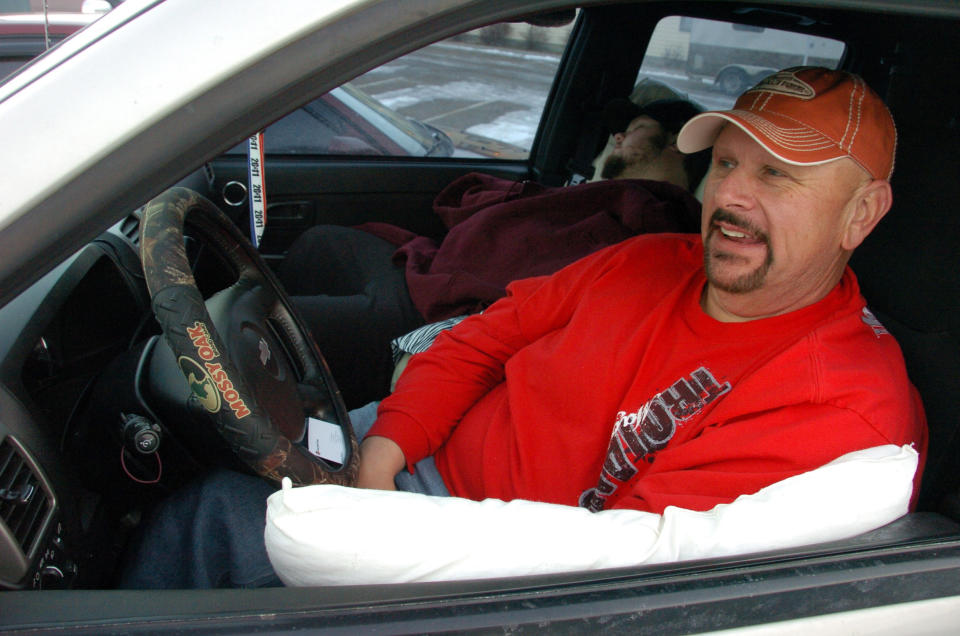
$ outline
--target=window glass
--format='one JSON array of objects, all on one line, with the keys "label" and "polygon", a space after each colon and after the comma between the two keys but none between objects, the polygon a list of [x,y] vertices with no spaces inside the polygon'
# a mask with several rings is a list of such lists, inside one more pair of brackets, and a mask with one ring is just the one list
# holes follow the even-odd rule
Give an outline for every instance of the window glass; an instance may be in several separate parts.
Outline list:
[{"label": "window glass", "polygon": [[121,0],[47,0],[45,12],[43,0],[0,0],[0,82],[49,48],[55,46],[62,40],[97,19]]},{"label": "window glass", "polygon": [[[285,154],[462,157],[521,159],[528,157],[548,94],[573,23],[548,27],[523,23],[495,24],[423,48],[371,71],[321,97],[267,128],[263,147],[269,154]],[[245,145],[236,147],[232,152],[245,152]]]},{"label": "window glass", "polygon": [[837,68],[845,53],[845,45],[840,41],[793,32],[704,19],[674,16],[659,21],[647,49],[638,78],[637,91],[666,86],[709,109],[723,109],[731,107],[737,96],[768,74],[790,66],[813,65]]},{"label": "window glass", "polygon": [[0,80],[1,80],[21,67],[30,60],[17,57],[0,57]]}]

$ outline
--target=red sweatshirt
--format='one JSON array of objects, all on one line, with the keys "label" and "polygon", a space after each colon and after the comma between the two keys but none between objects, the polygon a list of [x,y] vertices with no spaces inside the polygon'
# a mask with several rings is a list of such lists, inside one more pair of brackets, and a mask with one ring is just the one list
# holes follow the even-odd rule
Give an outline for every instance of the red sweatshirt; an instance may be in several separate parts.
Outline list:
[{"label": "red sweatshirt", "polygon": [[432,453],[451,495],[469,498],[525,499],[582,506],[595,510],[623,507],[659,512],[669,505],[704,511],[786,478],[817,467],[847,452],[884,444],[914,444],[924,460],[927,428],[918,394],[908,380],[898,345],[866,308],[853,273],[848,269],[835,289],[818,303],[785,315],[742,323],[722,323],[706,315],[698,304],[705,281],[699,236],[648,235],[634,238],[591,255],[550,276],[512,282],[507,297],[440,336],[429,351],[412,358],[393,395],[383,401],[371,435],[384,435],[400,444],[409,466]]}]

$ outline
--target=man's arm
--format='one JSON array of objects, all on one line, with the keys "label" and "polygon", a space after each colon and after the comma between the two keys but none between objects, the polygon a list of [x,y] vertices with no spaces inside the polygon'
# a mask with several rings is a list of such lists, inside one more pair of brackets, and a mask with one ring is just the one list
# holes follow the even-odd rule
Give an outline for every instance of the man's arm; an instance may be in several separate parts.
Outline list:
[{"label": "man's arm", "polygon": [[577,310],[587,310],[580,301],[586,290],[611,267],[617,257],[619,246],[614,246],[582,259],[551,276],[520,280],[510,284],[507,296],[494,304],[481,314],[469,317],[452,329],[441,334],[429,350],[413,357],[397,384],[394,393],[383,401],[378,412],[378,419],[369,434],[389,437],[402,448],[408,468],[439,449],[465,414],[485,395],[503,382],[507,363],[516,352],[542,336],[564,327]]},{"label": "man's arm", "polygon": [[708,510],[721,503],[729,503],[740,495],[753,493],[769,485],[811,470],[847,453],[885,444],[913,446],[920,455],[919,481],[926,449],[926,432],[923,415],[918,404],[906,398],[898,413],[892,413],[882,421],[868,421],[860,414],[849,409],[827,404],[801,403],[741,416],[706,428],[689,439],[676,440],[658,453],[648,470],[620,489],[626,494],[611,507],[637,509],[660,513],[669,505],[693,510]]},{"label": "man's arm", "polygon": [[[640,511],[612,510],[593,514],[582,508],[520,500],[478,502],[460,498],[437,498],[406,493],[362,492],[329,485],[293,489],[287,479],[283,489],[268,498],[264,540],[272,565],[285,584],[302,586],[401,583],[532,575],[698,559],[792,547],[844,538],[885,525],[906,512],[918,455],[907,447],[884,446],[843,456],[814,471],[770,486],[761,492],[705,513],[671,507],[662,516]],[[383,518],[403,518],[404,522],[383,533]]]},{"label": "man's arm", "polygon": [[401,471],[405,464],[404,454],[398,445],[390,439],[380,436],[368,436],[363,441],[360,448],[360,460],[357,487],[381,490],[396,490],[394,479],[395,475]]},{"label": "man's arm", "polygon": [[[392,441],[409,468],[425,457],[433,454],[444,442],[462,417],[478,400],[503,381],[507,362],[513,354],[529,342],[523,334],[516,317],[517,306],[524,301],[515,295],[511,295],[488,308],[484,314],[470,317],[451,330],[441,333],[429,350],[412,357],[397,383],[394,392],[380,404],[377,421],[368,435],[368,439],[379,438]],[[388,458],[380,443],[376,443],[376,455],[368,455],[370,461],[383,461]],[[390,453],[393,457],[389,467],[395,466],[396,456]],[[365,460],[361,454],[361,471]]]}]

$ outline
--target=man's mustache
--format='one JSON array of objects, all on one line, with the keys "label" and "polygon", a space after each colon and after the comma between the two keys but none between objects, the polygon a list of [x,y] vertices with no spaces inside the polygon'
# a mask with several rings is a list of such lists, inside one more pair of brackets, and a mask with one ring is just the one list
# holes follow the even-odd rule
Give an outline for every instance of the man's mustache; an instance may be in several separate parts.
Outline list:
[{"label": "man's mustache", "polygon": [[719,222],[727,223],[735,226],[751,234],[757,239],[769,245],[769,237],[763,230],[759,228],[750,221],[730,211],[719,208],[712,213],[710,220],[711,227]]}]

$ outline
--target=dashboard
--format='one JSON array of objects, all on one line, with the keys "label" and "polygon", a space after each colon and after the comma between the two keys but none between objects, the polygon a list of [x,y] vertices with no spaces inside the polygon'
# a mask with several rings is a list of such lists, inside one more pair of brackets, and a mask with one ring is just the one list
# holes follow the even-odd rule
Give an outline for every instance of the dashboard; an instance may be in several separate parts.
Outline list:
[{"label": "dashboard", "polygon": [[[157,501],[186,482],[210,463],[235,461],[212,434],[203,432],[189,406],[190,388],[177,369],[153,315],[139,255],[139,210],[129,215],[58,266],[0,310],[0,589],[111,588],[127,542],[147,510]],[[189,235],[185,238],[195,274],[206,295],[233,282],[221,261],[207,258]]]},{"label": "dashboard", "polygon": [[112,564],[111,555],[103,553],[104,537],[116,531],[117,518],[105,510],[103,503],[114,499],[110,484],[93,467],[110,465],[122,455],[110,439],[121,440],[122,422],[112,421],[105,411],[93,407],[95,394],[114,362],[156,334],[136,247],[137,217],[131,215],[85,247],[0,310],[0,520],[0,585],[9,588],[67,587],[88,579],[100,579]]}]

